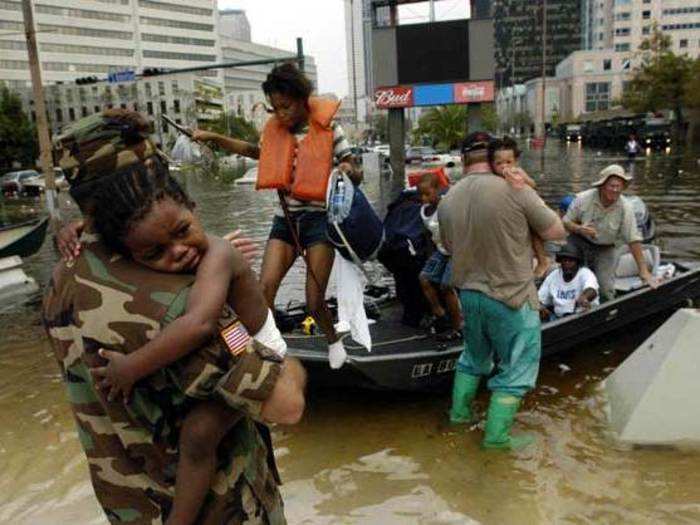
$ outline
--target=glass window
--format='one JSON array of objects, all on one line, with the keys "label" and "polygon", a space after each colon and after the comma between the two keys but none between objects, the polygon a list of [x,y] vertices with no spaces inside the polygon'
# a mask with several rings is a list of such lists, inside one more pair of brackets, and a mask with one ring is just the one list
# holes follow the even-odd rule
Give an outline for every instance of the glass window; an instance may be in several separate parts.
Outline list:
[{"label": "glass window", "polygon": [[618,36],[629,36],[630,34],[630,28],[628,27],[623,27],[621,28],[616,28],[615,31],[615,35]]},{"label": "glass window", "polygon": [[165,84],[163,81],[159,81],[158,84],[158,92],[160,96],[164,96],[165,94]]},{"label": "glass window", "polygon": [[82,106],[81,111],[81,116],[84,117],[88,116],[88,109],[86,106]]},{"label": "glass window", "polygon": [[161,100],[160,103],[160,107],[162,115],[167,113],[167,105],[165,100]]},{"label": "glass window", "polygon": [[594,71],[595,70],[594,65],[592,61],[585,61],[583,67],[584,72],[586,73],[590,73]]},{"label": "glass window", "polygon": [[95,107],[94,105],[94,113],[99,113],[100,111],[100,107],[96,105]]},{"label": "glass window", "polygon": [[167,27],[202,31],[210,33],[214,32],[214,26],[210,24],[203,24],[183,21],[181,20],[166,19],[151,17],[140,17],[141,24],[148,25]]},{"label": "glass window", "polygon": [[68,111],[70,121],[75,121],[75,112],[74,108],[70,107]]},{"label": "glass window", "polygon": [[594,82],[585,84],[585,90],[586,104],[585,111],[588,112],[603,111],[609,109],[609,101],[610,83],[606,82]]},{"label": "glass window", "polygon": [[629,52],[630,50],[630,44],[628,43],[623,43],[619,44],[615,44],[615,51],[618,52]]},{"label": "glass window", "polygon": [[148,103],[147,101],[147,111],[148,115],[153,115],[153,103],[149,101]]},{"label": "glass window", "polygon": [[175,113],[180,113],[180,101],[176,99],[173,104]]},{"label": "glass window", "polygon": [[646,35],[650,34],[650,26],[644,26],[642,29],[642,34]]},{"label": "glass window", "polygon": [[152,95],[152,87],[150,82],[146,82],[148,83],[145,83],[145,92],[148,97],[151,97]]},{"label": "glass window", "polygon": [[679,47],[682,48],[687,48],[688,46],[688,40],[686,39],[680,39],[679,43]]},{"label": "glass window", "polygon": [[650,19],[651,17],[651,12],[650,10],[646,10],[642,12],[642,18],[646,20]]},{"label": "glass window", "polygon": [[604,71],[608,71],[611,70],[612,66],[612,60],[610,59],[604,59],[603,64],[603,69]]},{"label": "glass window", "polygon": [[62,110],[59,108],[58,107],[55,111],[56,121],[60,123],[61,121],[62,123],[63,117]]}]

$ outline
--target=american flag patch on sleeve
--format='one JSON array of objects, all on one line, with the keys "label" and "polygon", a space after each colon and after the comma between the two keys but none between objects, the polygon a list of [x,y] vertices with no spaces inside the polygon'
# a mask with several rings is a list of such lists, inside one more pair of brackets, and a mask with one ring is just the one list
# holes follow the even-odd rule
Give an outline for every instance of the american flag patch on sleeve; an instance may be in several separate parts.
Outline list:
[{"label": "american flag patch on sleeve", "polygon": [[250,337],[246,329],[239,321],[235,321],[220,332],[220,334],[227,347],[232,355],[237,356],[244,352]]}]

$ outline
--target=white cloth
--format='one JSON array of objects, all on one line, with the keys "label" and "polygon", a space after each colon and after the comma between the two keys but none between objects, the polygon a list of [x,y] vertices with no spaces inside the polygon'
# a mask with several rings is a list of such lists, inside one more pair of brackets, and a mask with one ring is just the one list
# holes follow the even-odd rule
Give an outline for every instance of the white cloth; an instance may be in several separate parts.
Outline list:
[{"label": "white cloth", "polygon": [[431,234],[432,239],[439,251],[444,255],[449,255],[449,253],[441,242],[440,227],[438,219],[437,206],[434,207],[434,211],[431,215],[427,215],[426,212],[430,205],[426,204],[421,207],[420,212],[421,218],[425,227]]},{"label": "white cloth", "polygon": [[[567,282],[563,279],[563,273],[561,268],[557,268],[548,275],[538,292],[539,299],[542,304],[549,307],[553,306],[555,315],[559,317],[577,312],[576,301],[584,290],[591,288],[599,293],[599,286],[598,281],[594,273],[586,267],[580,267],[576,275],[571,281]],[[594,306],[600,305],[598,296],[590,304]]]},{"label": "white cloth", "polygon": [[367,280],[362,271],[354,264],[348,261],[337,252],[335,257],[338,311],[338,326],[349,326],[352,339],[364,347],[371,352],[372,343],[368,321],[364,306],[364,290]]},{"label": "white cloth", "polygon": [[627,142],[626,147],[627,153],[630,154],[634,153],[634,154],[638,153],[639,149],[639,145],[637,141],[635,140],[631,140]]},{"label": "white cloth", "polygon": [[287,345],[276,325],[272,311],[268,308],[268,314],[265,322],[258,332],[252,336],[253,339],[265,346],[278,360],[283,360],[286,354],[287,349]]}]

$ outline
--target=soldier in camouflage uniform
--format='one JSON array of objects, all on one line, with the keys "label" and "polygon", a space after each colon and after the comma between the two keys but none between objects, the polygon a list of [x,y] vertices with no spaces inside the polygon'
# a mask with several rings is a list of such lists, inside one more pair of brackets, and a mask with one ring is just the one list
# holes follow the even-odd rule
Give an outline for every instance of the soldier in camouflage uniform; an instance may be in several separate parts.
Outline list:
[{"label": "soldier in camouflage uniform", "polygon": [[[195,276],[155,272],[110,253],[89,229],[83,238],[82,254],[72,263],[58,263],[45,297],[43,312],[44,323],[61,369],[78,428],[78,435],[86,453],[95,494],[111,523],[159,524],[166,519],[173,500],[179,428],[190,405],[198,399],[218,399],[241,415],[219,447],[217,472],[197,522],[204,524],[285,523],[268,428],[257,422],[280,392],[302,395],[303,371],[298,363],[288,359],[282,363],[267,360],[252,339],[245,352],[234,357],[220,339],[139,383],[128,405],[109,402],[94,383],[89,369],[105,364],[98,354],[100,347],[130,353],[157,335],[163,326],[185,313],[188,292]],[[89,123],[93,131],[73,141],[67,153],[63,136],[62,165],[73,161],[75,170],[68,170],[73,193],[84,210],[90,208],[86,189],[115,169],[146,160],[157,152],[145,137],[146,132],[133,114],[115,112],[102,115],[102,123]],[[223,329],[233,321],[233,311],[226,307],[219,324]],[[283,404],[267,413],[283,412],[289,408]],[[97,132],[101,133],[99,140],[92,140]]]}]

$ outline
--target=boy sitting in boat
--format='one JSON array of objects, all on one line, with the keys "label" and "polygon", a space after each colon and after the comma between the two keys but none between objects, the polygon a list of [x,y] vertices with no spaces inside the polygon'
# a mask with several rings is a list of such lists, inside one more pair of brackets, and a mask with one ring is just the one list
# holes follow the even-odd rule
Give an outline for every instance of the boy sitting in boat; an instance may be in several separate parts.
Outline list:
[{"label": "boy sitting in boat", "polygon": [[[450,254],[441,242],[437,210],[441,197],[439,179],[435,173],[428,172],[421,177],[418,188],[423,205],[420,211],[423,222],[426,228],[430,233],[435,246],[435,250],[427,261],[420,274],[419,279],[424,295],[429,304],[433,316],[432,327],[438,335],[438,339],[444,341],[459,341],[462,337],[461,329],[462,323],[462,317],[458,298],[455,289],[451,284],[451,267]],[[445,308],[441,301],[441,297],[444,302]],[[439,287],[439,293],[435,287]]]},{"label": "boy sitting in boat", "polygon": [[571,244],[567,244],[555,255],[560,267],[551,272],[544,281],[538,292],[539,300],[541,304],[540,315],[543,321],[552,320],[588,310],[593,306],[599,305],[599,285],[595,274],[588,268],[581,265],[581,256],[577,248]]}]

